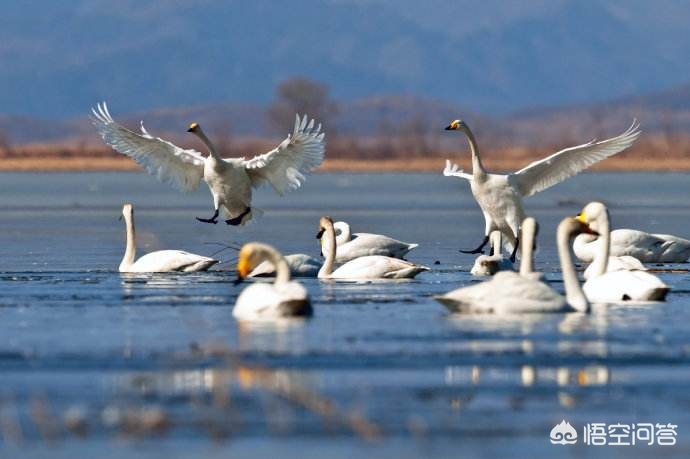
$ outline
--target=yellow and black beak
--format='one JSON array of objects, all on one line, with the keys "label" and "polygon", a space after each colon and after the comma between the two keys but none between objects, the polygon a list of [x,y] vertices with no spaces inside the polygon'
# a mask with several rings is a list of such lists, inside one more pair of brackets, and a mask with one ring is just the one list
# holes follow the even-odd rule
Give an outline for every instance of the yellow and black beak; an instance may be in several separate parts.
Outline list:
[{"label": "yellow and black beak", "polygon": [[191,123],[187,131],[188,132],[196,132],[199,126],[198,123],[194,122],[192,123]]},{"label": "yellow and black beak", "polygon": [[240,256],[238,261],[237,268],[237,278],[235,284],[242,282],[244,278],[246,278],[251,271],[251,266],[249,262],[247,257],[243,256]]},{"label": "yellow and black beak", "polygon": [[589,234],[597,236],[599,236],[599,233],[590,227],[588,223],[586,222],[582,213],[575,218],[576,220],[580,225],[580,232],[584,234]]},{"label": "yellow and black beak", "polygon": [[461,124],[459,120],[453,120],[449,125],[445,127],[445,130],[456,130],[460,127],[460,123]]},{"label": "yellow and black beak", "polygon": [[321,228],[317,234],[316,235],[316,239],[322,239],[322,237],[325,231],[325,228]]}]

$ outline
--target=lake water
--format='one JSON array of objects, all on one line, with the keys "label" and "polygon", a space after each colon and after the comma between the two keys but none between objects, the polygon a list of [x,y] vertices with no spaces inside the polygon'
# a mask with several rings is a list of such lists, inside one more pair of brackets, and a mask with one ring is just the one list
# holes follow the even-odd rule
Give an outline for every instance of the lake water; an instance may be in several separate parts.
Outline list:
[{"label": "lake water", "polygon": [[[212,201],[207,189],[184,195],[140,173],[4,174],[0,174],[0,372],[0,457],[65,457],[217,458],[233,456],[322,458],[381,457],[613,457],[689,457],[690,448],[690,278],[685,265],[666,265],[660,277],[673,288],[666,303],[600,306],[590,314],[510,316],[451,316],[430,296],[478,281],[468,274],[474,256],[458,253],[459,248],[474,248],[482,238],[483,220],[465,182],[435,174],[312,174],[302,189],[280,199],[268,189],[256,191],[253,204],[266,212],[260,221],[243,229],[198,223],[194,216],[210,217]],[[243,284],[234,286],[234,250],[217,253],[223,262],[216,271],[198,274],[122,275],[116,271],[124,250],[124,227],[118,219],[123,202],[135,203],[139,253],[171,247],[210,255],[226,244],[260,240],[287,252],[318,254],[318,217],[324,214],[350,222],[354,231],[383,233],[421,245],[408,258],[434,268],[411,281],[344,283],[303,279],[312,297],[316,315],[309,321],[257,326],[238,325],[230,313]],[[536,265],[562,291],[555,247],[555,227],[564,215],[575,215],[590,199],[608,202],[614,225],[690,237],[689,174],[583,174],[526,201],[527,211],[542,223]],[[582,428],[591,423],[622,424],[677,424],[676,446],[585,446]],[[564,419],[580,434],[576,445],[551,445],[550,430]]]}]

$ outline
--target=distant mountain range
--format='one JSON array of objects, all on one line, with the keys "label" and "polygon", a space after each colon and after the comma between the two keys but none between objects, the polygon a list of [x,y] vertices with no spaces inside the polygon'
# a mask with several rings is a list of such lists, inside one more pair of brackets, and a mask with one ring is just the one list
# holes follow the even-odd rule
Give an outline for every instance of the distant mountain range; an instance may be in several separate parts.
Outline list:
[{"label": "distant mountain range", "polygon": [[[243,108],[266,105],[272,98],[276,84],[292,76],[303,76],[328,84],[337,99],[357,104],[379,95],[442,101],[442,105],[500,117],[530,108],[593,103],[658,91],[686,83],[690,72],[690,41],[687,30],[690,12],[685,0],[528,0],[521,2],[456,0],[295,0],[288,2],[269,0],[203,0],[188,2],[73,0],[69,1],[4,2],[0,22],[0,113],[60,120],[81,115],[98,100],[109,100],[115,113],[145,113],[160,107],[233,107],[238,100]],[[245,130],[240,118],[233,118],[239,132]],[[46,136],[53,129],[44,125]]]}]

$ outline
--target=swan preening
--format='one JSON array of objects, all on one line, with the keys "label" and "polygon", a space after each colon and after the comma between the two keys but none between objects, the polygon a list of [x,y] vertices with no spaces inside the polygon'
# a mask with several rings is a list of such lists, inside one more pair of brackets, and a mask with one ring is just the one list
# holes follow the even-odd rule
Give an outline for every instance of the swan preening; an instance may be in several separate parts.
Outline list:
[{"label": "swan preening", "polygon": [[[666,234],[654,234],[631,229],[617,229],[610,232],[610,255],[618,257],[625,256],[631,256],[644,263],[682,263],[687,261],[690,256],[690,240]],[[600,250],[601,238],[589,235],[582,235],[575,239],[574,246],[575,255],[584,262],[591,262]]]},{"label": "swan preening", "polygon": [[[486,313],[505,314],[588,311],[589,303],[579,283],[571,255],[570,243],[577,233],[593,231],[584,223],[574,218],[566,218],[560,223],[557,233],[558,250],[566,293],[565,298],[532,274],[524,275],[510,271],[500,271],[489,280],[472,286],[460,288],[433,298],[441,303],[452,312],[463,313]],[[533,245],[525,241],[524,246]]]},{"label": "swan preening", "polygon": [[317,238],[320,239],[325,260],[318,274],[318,278],[351,279],[407,278],[412,278],[423,271],[428,271],[430,268],[399,259],[380,255],[371,255],[359,257],[349,261],[334,270],[336,258],[336,238],[333,220],[329,217],[325,216],[320,218],[320,225]]},{"label": "swan preening", "polygon": [[[298,277],[316,277],[322,265],[322,261],[312,256],[302,253],[285,255],[284,258],[288,265],[291,276]],[[276,272],[273,264],[268,261],[264,261],[257,266],[249,273],[247,277],[261,277],[274,276]]]},{"label": "swan preening", "polygon": [[308,292],[300,283],[290,280],[289,268],[283,256],[274,248],[269,245],[255,242],[246,244],[240,249],[237,266],[238,279],[244,279],[257,266],[266,260],[275,266],[276,278],[272,284],[257,282],[245,288],[238,297],[232,312],[237,319],[244,320],[251,320],[276,319],[286,317],[311,316],[312,308]]},{"label": "swan preening", "polygon": [[598,253],[595,254],[589,274],[583,288],[589,300],[593,302],[616,302],[626,300],[648,301],[653,300],[663,300],[671,288],[665,284],[656,276],[644,271],[631,270],[607,271],[607,265],[609,261],[610,243],[610,225],[608,211],[604,204],[597,202],[592,202],[585,206],[578,217],[580,221],[588,225],[599,234],[600,242],[598,246]]},{"label": "swan preening", "polygon": [[513,247],[510,259],[514,262],[519,238],[519,225],[525,217],[521,198],[527,197],[561,182],[600,161],[628,148],[640,135],[639,125],[635,119],[629,129],[618,136],[598,142],[592,141],[578,146],[567,148],[535,162],[516,172],[505,175],[487,172],[480,159],[479,148],[472,132],[463,120],[454,120],[445,130],[459,130],[465,133],[469,142],[472,156],[472,174],[467,174],[447,160],[443,175],[463,178],[470,182],[472,192],[483,213],[485,220],[485,237],[479,247],[463,253],[480,253],[489,240],[490,233],[495,230],[499,230]]},{"label": "swan preening", "polygon": [[491,254],[489,255],[480,254],[475,260],[470,272],[472,275],[479,276],[483,276],[494,275],[496,272],[506,270],[513,270],[513,263],[502,255],[501,244],[501,233],[498,231],[492,231],[490,236],[491,248]]},{"label": "swan preening", "polygon": [[407,253],[419,245],[415,243],[408,243],[397,240],[381,234],[363,233],[351,233],[351,229],[349,224],[343,221],[338,221],[334,223],[334,228],[336,232],[336,263],[343,263],[359,257],[371,255],[380,255],[398,258],[404,258]]},{"label": "swan preening", "polygon": [[244,158],[222,158],[197,123],[192,123],[188,130],[198,136],[209,150],[207,157],[192,149],[183,149],[165,140],[151,136],[141,124],[141,134],[131,131],[113,121],[105,102],[92,109],[91,120],[106,143],[117,151],[131,157],[161,181],[173,184],[183,191],[195,190],[203,177],[211,192],[214,202],[214,215],[210,218],[197,218],[201,222],[216,223],[220,210],[224,211],[227,225],[245,225],[258,210],[251,208],[252,188],[268,182],[280,195],[300,187],[305,178],[304,174],[319,166],[323,160],[325,148],[324,135],[321,131],[321,125],[315,126],[313,119],[296,116],[294,131],[273,150],[248,160]]},{"label": "swan preening", "polygon": [[127,203],[123,205],[122,214],[126,227],[126,248],[125,253],[119,267],[119,271],[127,273],[181,272],[188,272],[205,271],[219,261],[211,258],[179,250],[162,250],[149,253],[141,257],[135,261],[136,253],[136,241],[134,221],[134,210],[132,204]]}]

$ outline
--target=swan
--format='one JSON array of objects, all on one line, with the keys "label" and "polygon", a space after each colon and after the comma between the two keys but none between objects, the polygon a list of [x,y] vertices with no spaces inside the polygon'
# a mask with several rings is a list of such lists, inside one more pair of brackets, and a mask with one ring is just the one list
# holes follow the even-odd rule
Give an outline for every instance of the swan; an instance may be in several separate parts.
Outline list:
[{"label": "swan", "polygon": [[124,218],[126,229],[126,249],[119,267],[119,272],[130,273],[173,272],[189,272],[206,271],[219,260],[179,250],[162,250],[149,253],[141,257],[135,261],[136,251],[136,242],[134,222],[134,211],[132,203],[125,203],[122,209],[122,217]]},{"label": "swan", "polygon": [[500,271],[489,280],[472,286],[460,288],[442,295],[432,297],[452,312],[463,313],[494,313],[499,314],[561,312],[589,312],[590,305],[579,283],[570,252],[570,242],[574,236],[580,232],[592,232],[587,225],[573,218],[566,218],[560,223],[557,233],[557,243],[566,294],[565,298],[546,284],[530,276],[526,277],[511,271]]},{"label": "swan", "polygon": [[[284,255],[289,268],[291,276],[298,277],[316,277],[318,272],[322,265],[322,260],[303,253]],[[266,260],[255,267],[246,277],[266,277],[275,275],[275,268],[273,264]]]},{"label": "swan", "polygon": [[540,272],[535,272],[534,267],[534,249],[536,246],[536,237],[538,233],[539,226],[536,220],[532,217],[526,217],[521,224],[521,243],[522,247],[521,252],[520,268],[519,273],[521,276],[537,280],[544,280],[544,275]]},{"label": "swan", "polygon": [[343,221],[338,221],[333,224],[336,232],[336,263],[343,263],[359,257],[370,255],[382,255],[397,258],[402,258],[411,250],[419,246],[413,243],[406,243],[389,237],[384,235],[368,233],[356,233],[352,234],[349,224]]},{"label": "swan", "polygon": [[[610,255],[615,256],[632,256],[644,263],[682,263],[687,261],[690,256],[690,240],[671,235],[649,233],[632,229],[617,229],[610,232]],[[574,252],[579,259],[585,262],[591,262],[600,250],[601,242],[599,238],[589,235],[579,235],[574,242]]]},{"label": "swan", "polygon": [[492,252],[491,250],[491,255],[480,254],[475,260],[470,272],[473,276],[485,276],[494,275],[496,272],[506,270],[513,270],[513,263],[501,254],[501,233],[498,231],[492,231],[490,237]]},{"label": "swan", "polygon": [[248,160],[244,158],[222,158],[197,123],[192,123],[188,130],[201,139],[210,153],[205,159],[201,153],[191,149],[183,149],[165,140],[151,136],[141,123],[141,134],[128,130],[114,121],[108,110],[105,102],[92,109],[91,121],[105,142],[115,150],[132,158],[162,182],[171,183],[183,191],[194,191],[203,177],[210,190],[214,200],[214,215],[210,218],[196,218],[202,222],[216,224],[221,207],[227,218],[225,222],[229,225],[243,225],[250,221],[254,213],[258,215],[260,211],[251,207],[252,189],[268,182],[280,196],[300,187],[305,178],[303,174],[319,166],[324,158],[325,141],[320,124],[314,128],[314,119],[308,122],[308,118],[296,116],[294,131],[273,150]]},{"label": "swan", "polygon": [[599,251],[592,262],[593,267],[589,278],[582,287],[590,302],[615,302],[627,300],[647,301],[651,300],[660,301],[664,299],[670,288],[656,276],[644,271],[630,271],[626,270],[607,272],[607,265],[609,257],[610,243],[609,216],[606,206],[602,202],[591,202],[585,206],[577,218],[583,223],[588,225],[599,234],[600,243],[598,247]]},{"label": "swan", "polygon": [[[606,265],[606,271],[608,272],[625,270],[632,271],[636,270],[641,271],[647,271],[647,269],[641,261],[634,257],[625,255],[621,256],[610,256]],[[596,264],[591,263],[584,271],[583,276],[585,280],[595,276],[594,272],[597,268]]]},{"label": "swan", "polygon": [[326,258],[318,274],[318,278],[354,279],[401,278],[412,278],[424,270],[429,272],[430,268],[399,259],[380,255],[368,255],[351,260],[344,264],[334,271],[333,269],[336,256],[336,238],[333,220],[329,217],[325,216],[320,218],[320,226],[317,238],[321,240],[322,250]]},{"label": "swan", "polygon": [[233,316],[240,320],[250,320],[273,319],[298,316],[312,316],[312,308],[307,290],[300,283],[290,280],[290,272],[286,260],[276,249],[269,245],[256,242],[246,244],[240,249],[237,266],[238,280],[242,280],[257,266],[265,260],[274,265],[277,273],[275,280],[272,284],[262,283],[254,283],[243,290],[238,297],[232,312]]},{"label": "swan", "polygon": [[522,202],[522,197],[527,197],[561,182],[600,161],[628,148],[640,135],[639,125],[635,119],[627,131],[618,136],[598,142],[594,141],[562,150],[543,159],[532,163],[520,170],[506,175],[490,173],[485,170],[481,161],[476,140],[468,125],[463,120],[454,120],[444,129],[449,130],[459,130],[464,132],[469,142],[472,156],[472,174],[465,173],[447,159],[446,166],[443,172],[444,176],[458,177],[469,181],[472,193],[483,212],[485,223],[485,235],[483,241],[476,249],[462,252],[467,253],[480,253],[489,240],[490,232],[499,229],[513,247],[510,259],[515,261],[519,237],[519,225],[525,217]]}]

